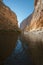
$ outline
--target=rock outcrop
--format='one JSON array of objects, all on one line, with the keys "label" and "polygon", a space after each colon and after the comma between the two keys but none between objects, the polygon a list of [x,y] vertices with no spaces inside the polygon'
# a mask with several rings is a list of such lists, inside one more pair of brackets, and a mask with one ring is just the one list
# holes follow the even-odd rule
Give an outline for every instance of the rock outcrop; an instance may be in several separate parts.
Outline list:
[{"label": "rock outcrop", "polygon": [[5,5],[4,4],[2,1],[3,0],[0,0],[0,64],[2,60],[3,61],[5,58],[6,60],[6,56],[7,58],[12,51],[14,47],[15,49],[16,42],[18,38],[18,23],[16,14],[10,10],[10,8]]},{"label": "rock outcrop", "polygon": [[35,0],[34,11],[34,12],[33,16],[31,20],[30,26],[27,26],[26,30],[29,31],[38,29],[42,29],[43,27],[43,0]]},{"label": "rock outcrop", "polygon": [[10,8],[9,8],[6,6],[1,2],[0,3],[0,29],[5,29],[3,30],[7,29],[5,30],[13,29],[14,30],[17,26],[18,28],[18,23],[16,14],[11,11]]},{"label": "rock outcrop", "polygon": [[26,27],[28,27],[26,26],[30,24],[33,14],[33,13],[24,20],[22,22],[20,25],[21,30],[25,30]]}]

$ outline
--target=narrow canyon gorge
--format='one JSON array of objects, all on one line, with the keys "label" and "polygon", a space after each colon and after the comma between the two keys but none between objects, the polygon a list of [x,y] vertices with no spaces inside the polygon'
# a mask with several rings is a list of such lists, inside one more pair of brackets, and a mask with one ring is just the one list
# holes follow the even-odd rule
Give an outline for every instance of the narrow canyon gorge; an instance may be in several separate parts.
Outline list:
[{"label": "narrow canyon gorge", "polygon": [[20,25],[20,29],[18,26],[18,22],[20,21],[18,21],[16,13],[14,12],[7,6],[3,3],[3,0],[0,0],[0,65],[43,65],[43,0],[34,0],[34,11],[25,19],[24,19]]}]

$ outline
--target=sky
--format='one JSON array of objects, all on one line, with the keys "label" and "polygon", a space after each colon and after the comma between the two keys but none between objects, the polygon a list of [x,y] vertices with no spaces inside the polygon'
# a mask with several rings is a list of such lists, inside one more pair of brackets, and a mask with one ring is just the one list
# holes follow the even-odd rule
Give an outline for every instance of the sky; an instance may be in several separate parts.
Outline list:
[{"label": "sky", "polygon": [[16,13],[18,22],[19,22],[19,24],[32,13],[34,9],[34,0],[3,0],[3,1],[5,4],[6,5],[14,12]]}]

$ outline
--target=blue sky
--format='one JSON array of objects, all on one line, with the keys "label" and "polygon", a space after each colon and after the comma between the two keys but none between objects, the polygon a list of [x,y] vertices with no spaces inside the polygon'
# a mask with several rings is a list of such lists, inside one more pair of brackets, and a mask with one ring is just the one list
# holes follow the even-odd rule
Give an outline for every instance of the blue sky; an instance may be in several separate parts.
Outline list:
[{"label": "blue sky", "polygon": [[3,0],[6,5],[9,6],[12,11],[16,13],[18,20],[19,24],[20,23],[33,12],[34,6],[34,0]]}]

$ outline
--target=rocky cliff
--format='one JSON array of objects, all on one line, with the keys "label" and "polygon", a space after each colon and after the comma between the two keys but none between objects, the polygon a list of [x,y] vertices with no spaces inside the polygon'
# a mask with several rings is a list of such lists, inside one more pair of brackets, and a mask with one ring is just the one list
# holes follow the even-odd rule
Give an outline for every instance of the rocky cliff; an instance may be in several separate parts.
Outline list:
[{"label": "rocky cliff", "polygon": [[8,29],[6,30],[10,29],[14,29],[13,30],[17,27],[18,27],[18,23],[16,14],[10,10],[11,9],[6,6],[0,1],[0,29],[5,29],[3,30]]},{"label": "rocky cliff", "polygon": [[43,0],[35,0],[34,9],[33,17],[32,17],[30,25],[31,26],[27,26],[26,30],[28,31],[28,30],[32,31],[30,30],[42,29],[43,27]]},{"label": "rocky cliff", "polygon": [[24,29],[26,30],[22,33],[21,37],[23,37],[20,39],[24,40],[22,41],[28,43],[29,48],[30,50],[30,54],[32,58],[33,65],[43,65],[43,50],[42,52],[43,48],[43,0],[35,0],[34,6],[34,10],[33,17],[32,17],[30,25],[29,25]]},{"label": "rocky cliff", "polygon": [[19,31],[18,27],[18,23],[16,14],[14,12],[13,13],[9,7],[5,6],[3,2],[1,1],[3,0],[0,0],[0,63],[5,59],[7,58],[5,57],[8,57],[12,51],[13,49],[13,47],[14,49],[18,38],[18,34],[19,32],[18,29]]},{"label": "rocky cliff", "polygon": [[26,26],[30,24],[33,14],[33,13],[24,20],[22,22],[20,25],[20,28],[23,30],[25,30]]}]

